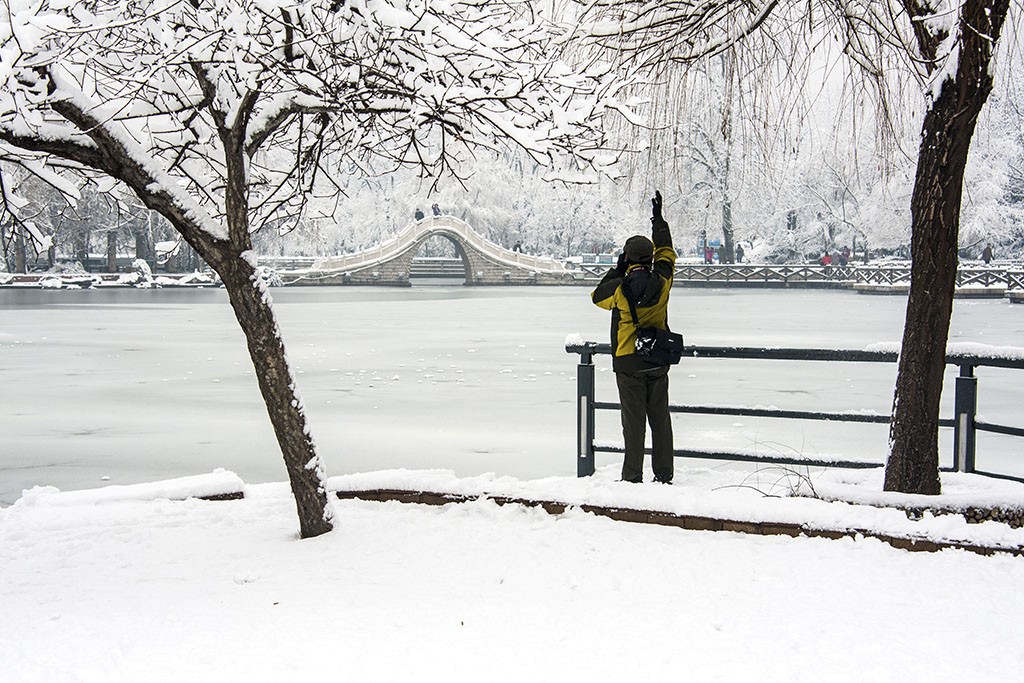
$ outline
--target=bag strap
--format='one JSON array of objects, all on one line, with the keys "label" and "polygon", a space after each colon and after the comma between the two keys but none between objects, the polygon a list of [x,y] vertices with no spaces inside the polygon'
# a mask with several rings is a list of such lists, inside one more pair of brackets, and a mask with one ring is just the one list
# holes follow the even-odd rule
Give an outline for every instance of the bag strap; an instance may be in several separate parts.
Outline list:
[{"label": "bag strap", "polygon": [[636,328],[639,328],[639,322],[637,313],[636,308],[636,303],[632,301],[627,292],[623,290],[623,294],[626,299],[629,306],[630,311],[632,318],[633,323]]},{"label": "bag strap", "polygon": [[623,295],[627,302],[632,317],[632,321],[635,327],[639,329],[639,321],[636,309],[636,304],[630,296],[625,286],[625,277],[628,277],[628,273],[623,279],[623,282],[620,286]]}]

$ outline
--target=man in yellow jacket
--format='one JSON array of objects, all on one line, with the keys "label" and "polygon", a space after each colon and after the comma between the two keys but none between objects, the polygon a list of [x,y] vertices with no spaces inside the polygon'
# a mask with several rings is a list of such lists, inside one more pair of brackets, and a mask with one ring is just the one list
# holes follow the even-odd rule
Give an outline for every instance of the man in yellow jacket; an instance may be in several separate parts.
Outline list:
[{"label": "man in yellow jacket", "polygon": [[592,300],[597,306],[611,311],[611,343],[613,350],[613,364],[619,393],[625,452],[622,473],[623,481],[643,482],[643,471],[646,425],[650,423],[652,434],[652,466],[655,481],[671,484],[674,471],[672,426],[668,403],[668,366],[655,364],[635,354],[636,331],[638,327],[655,327],[668,330],[667,307],[674,276],[675,254],[668,224],[662,219],[662,195],[657,191],[652,201],[652,240],[638,234],[627,240],[615,266],[604,277],[592,294]]}]

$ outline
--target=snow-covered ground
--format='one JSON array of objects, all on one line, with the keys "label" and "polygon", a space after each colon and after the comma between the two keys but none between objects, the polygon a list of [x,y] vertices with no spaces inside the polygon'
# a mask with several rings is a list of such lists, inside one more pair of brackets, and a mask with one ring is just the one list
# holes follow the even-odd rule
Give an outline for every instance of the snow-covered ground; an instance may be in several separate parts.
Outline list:
[{"label": "snow-covered ground", "polygon": [[[336,502],[337,528],[326,536],[298,542],[294,507],[284,484],[248,485],[244,501],[161,500],[177,488],[172,484],[63,493],[37,489],[0,512],[0,670],[8,683],[211,681],[280,682],[327,676],[362,681],[747,681],[1015,681],[1023,665],[1024,559],[1002,555],[986,557],[959,550],[912,554],[871,539],[824,540],[693,531],[611,521],[571,509],[559,517],[515,505],[500,507],[487,499],[441,507],[350,501]],[[728,478],[722,472],[693,470],[675,487],[621,484],[607,466],[592,480],[550,479],[530,483],[489,478],[456,481],[442,473],[395,472],[334,478],[332,485],[355,487],[391,482],[414,486],[512,489],[527,496],[555,492],[606,500],[643,500],[654,507],[722,504],[745,513],[783,512],[787,499],[767,499],[743,488],[696,488]],[[832,525],[866,515],[952,534],[956,525],[939,519],[912,523],[896,512],[843,510],[850,506],[788,499],[803,518]],[[983,536],[1023,533],[990,523],[971,528]],[[952,490],[972,484],[955,474]]]},{"label": "snow-covered ground", "polygon": [[[693,531],[617,522],[572,510],[560,516],[484,500],[440,507],[339,500],[335,532],[299,542],[293,502],[282,482],[285,476],[236,326],[220,290],[0,293],[0,388],[2,392],[0,475],[0,679],[6,681],[284,681],[325,674],[355,680],[744,680],[999,681],[1015,679],[1024,663],[1024,558],[964,552],[909,553],[870,539],[825,540]],[[574,479],[575,362],[561,347],[568,332],[604,341],[607,315],[589,304],[586,289],[477,290],[445,287],[407,290],[329,289],[274,290],[286,340],[334,488],[405,486],[614,504],[758,520],[803,521],[826,528],[864,528],[990,545],[1022,545],[1021,532],[999,524],[968,525],[949,515],[911,521],[898,511],[761,494],[786,492],[790,478],[720,463],[680,462],[674,487],[615,483],[616,457],[601,456],[596,477]],[[898,340],[905,300],[831,292],[676,290],[671,317],[690,343],[859,348]],[[673,371],[673,401],[887,410],[894,368],[690,360]],[[789,427],[687,416],[677,421],[677,442],[880,456],[886,433],[836,431],[834,424]],[[1024,340],[1024,308],[999,301],[957,301],[952,340],[1006,347]],[[1019,424],[1019,377],[979,372],[981,412],[991,421]],[[945,476],[946,499],[954,502],[1001,503],[1023,499],[1020,485],[955,474]],[[813,473],[819,493],[879,502],[879,471]],[[245,482],[246,500],[225,502],[173,501],[165,497],[244,485],[228,473],[134,487],[126,484],[208,473],[219,466],[234,470]],[[978,447],[1007,469],[1022,447],[981,437]],[[598,438],[616,439],[616,417],[601,414]],[[611,372],[598,374],[598,396],[615,397]]]}]

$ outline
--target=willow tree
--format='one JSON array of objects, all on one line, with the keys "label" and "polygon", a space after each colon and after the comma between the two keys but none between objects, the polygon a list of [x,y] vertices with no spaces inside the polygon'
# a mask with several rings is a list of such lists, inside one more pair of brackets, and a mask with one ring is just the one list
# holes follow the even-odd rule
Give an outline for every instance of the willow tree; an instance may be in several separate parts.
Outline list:
[{"label": "willow tree", "polygon": [[626,56],[635,68],[657,69],[668,63],[686,65],[733,48],[756,36],[770,41],[781,33],[827,31],[841,40],[846,53],[873,82],[883,87],[887,68],[900,68],[917,77],[924,101],[924,116],[911,207],[911,280],[890,431],[890,448],[885,475],[885,490],[927,494],[940,494],[938,446],[939,409],[958,258],[957,248],[964,172],[977,118],[993,87],[992,68],[997,45],[1010,7],[1009,0],[769,0],[753,3],[742,0],[600,0],[586,3],[580,15],[581,33],[603,48]]},{"label": "willow tree", "polygon": [[[150,209],[160,214],[220,276],[244,336],[294,493],[302,537],[315,536],[333,528],[323,469],[251,242],[251,234],[264,225],[300,220],[312,193],[332,188],[331,170],[342,160],[356,165],[373,157],[396,166],[413,165],[432,175],[455,166],[478,146],[516,144],[553,171],[591,169],[602,159],[597,123],[603,107],[615,103],[612,80],[595,68],[579,75],[546,53],[550,39],[528,3],[462,0],[440,3],[417,0],[217,0],[83,0],[6,0],[0,31],[0,161],[18,164],[72,197],[78,191],[69,176],[112,179],[124,185]],[[3,182],[4,217],[17,218],[26,205],[13,186]]]}]

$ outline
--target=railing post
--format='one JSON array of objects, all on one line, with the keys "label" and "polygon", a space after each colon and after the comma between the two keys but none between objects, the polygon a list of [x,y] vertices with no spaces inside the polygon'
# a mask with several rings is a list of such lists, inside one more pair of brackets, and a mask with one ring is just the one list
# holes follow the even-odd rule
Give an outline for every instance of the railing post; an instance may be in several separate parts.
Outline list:
[{"label": "railing post", "polygon": [[956,378],[955,389],[954,466],[957,472],[975,472],[976,436],[975,422],[977,402],[977,379],[974,375],[974,366],[967,363],[960,365],[960,375]]},{"label": "railing post", "polygon": [[593,476],[595,469],[595,463],[593,446],[595,415],[594,405],[595,387],[595,368],[591,349],[587,349],[580,352],[580,362],[577,369],[577,437],[578,441],[577,454],[577,477]]}]

